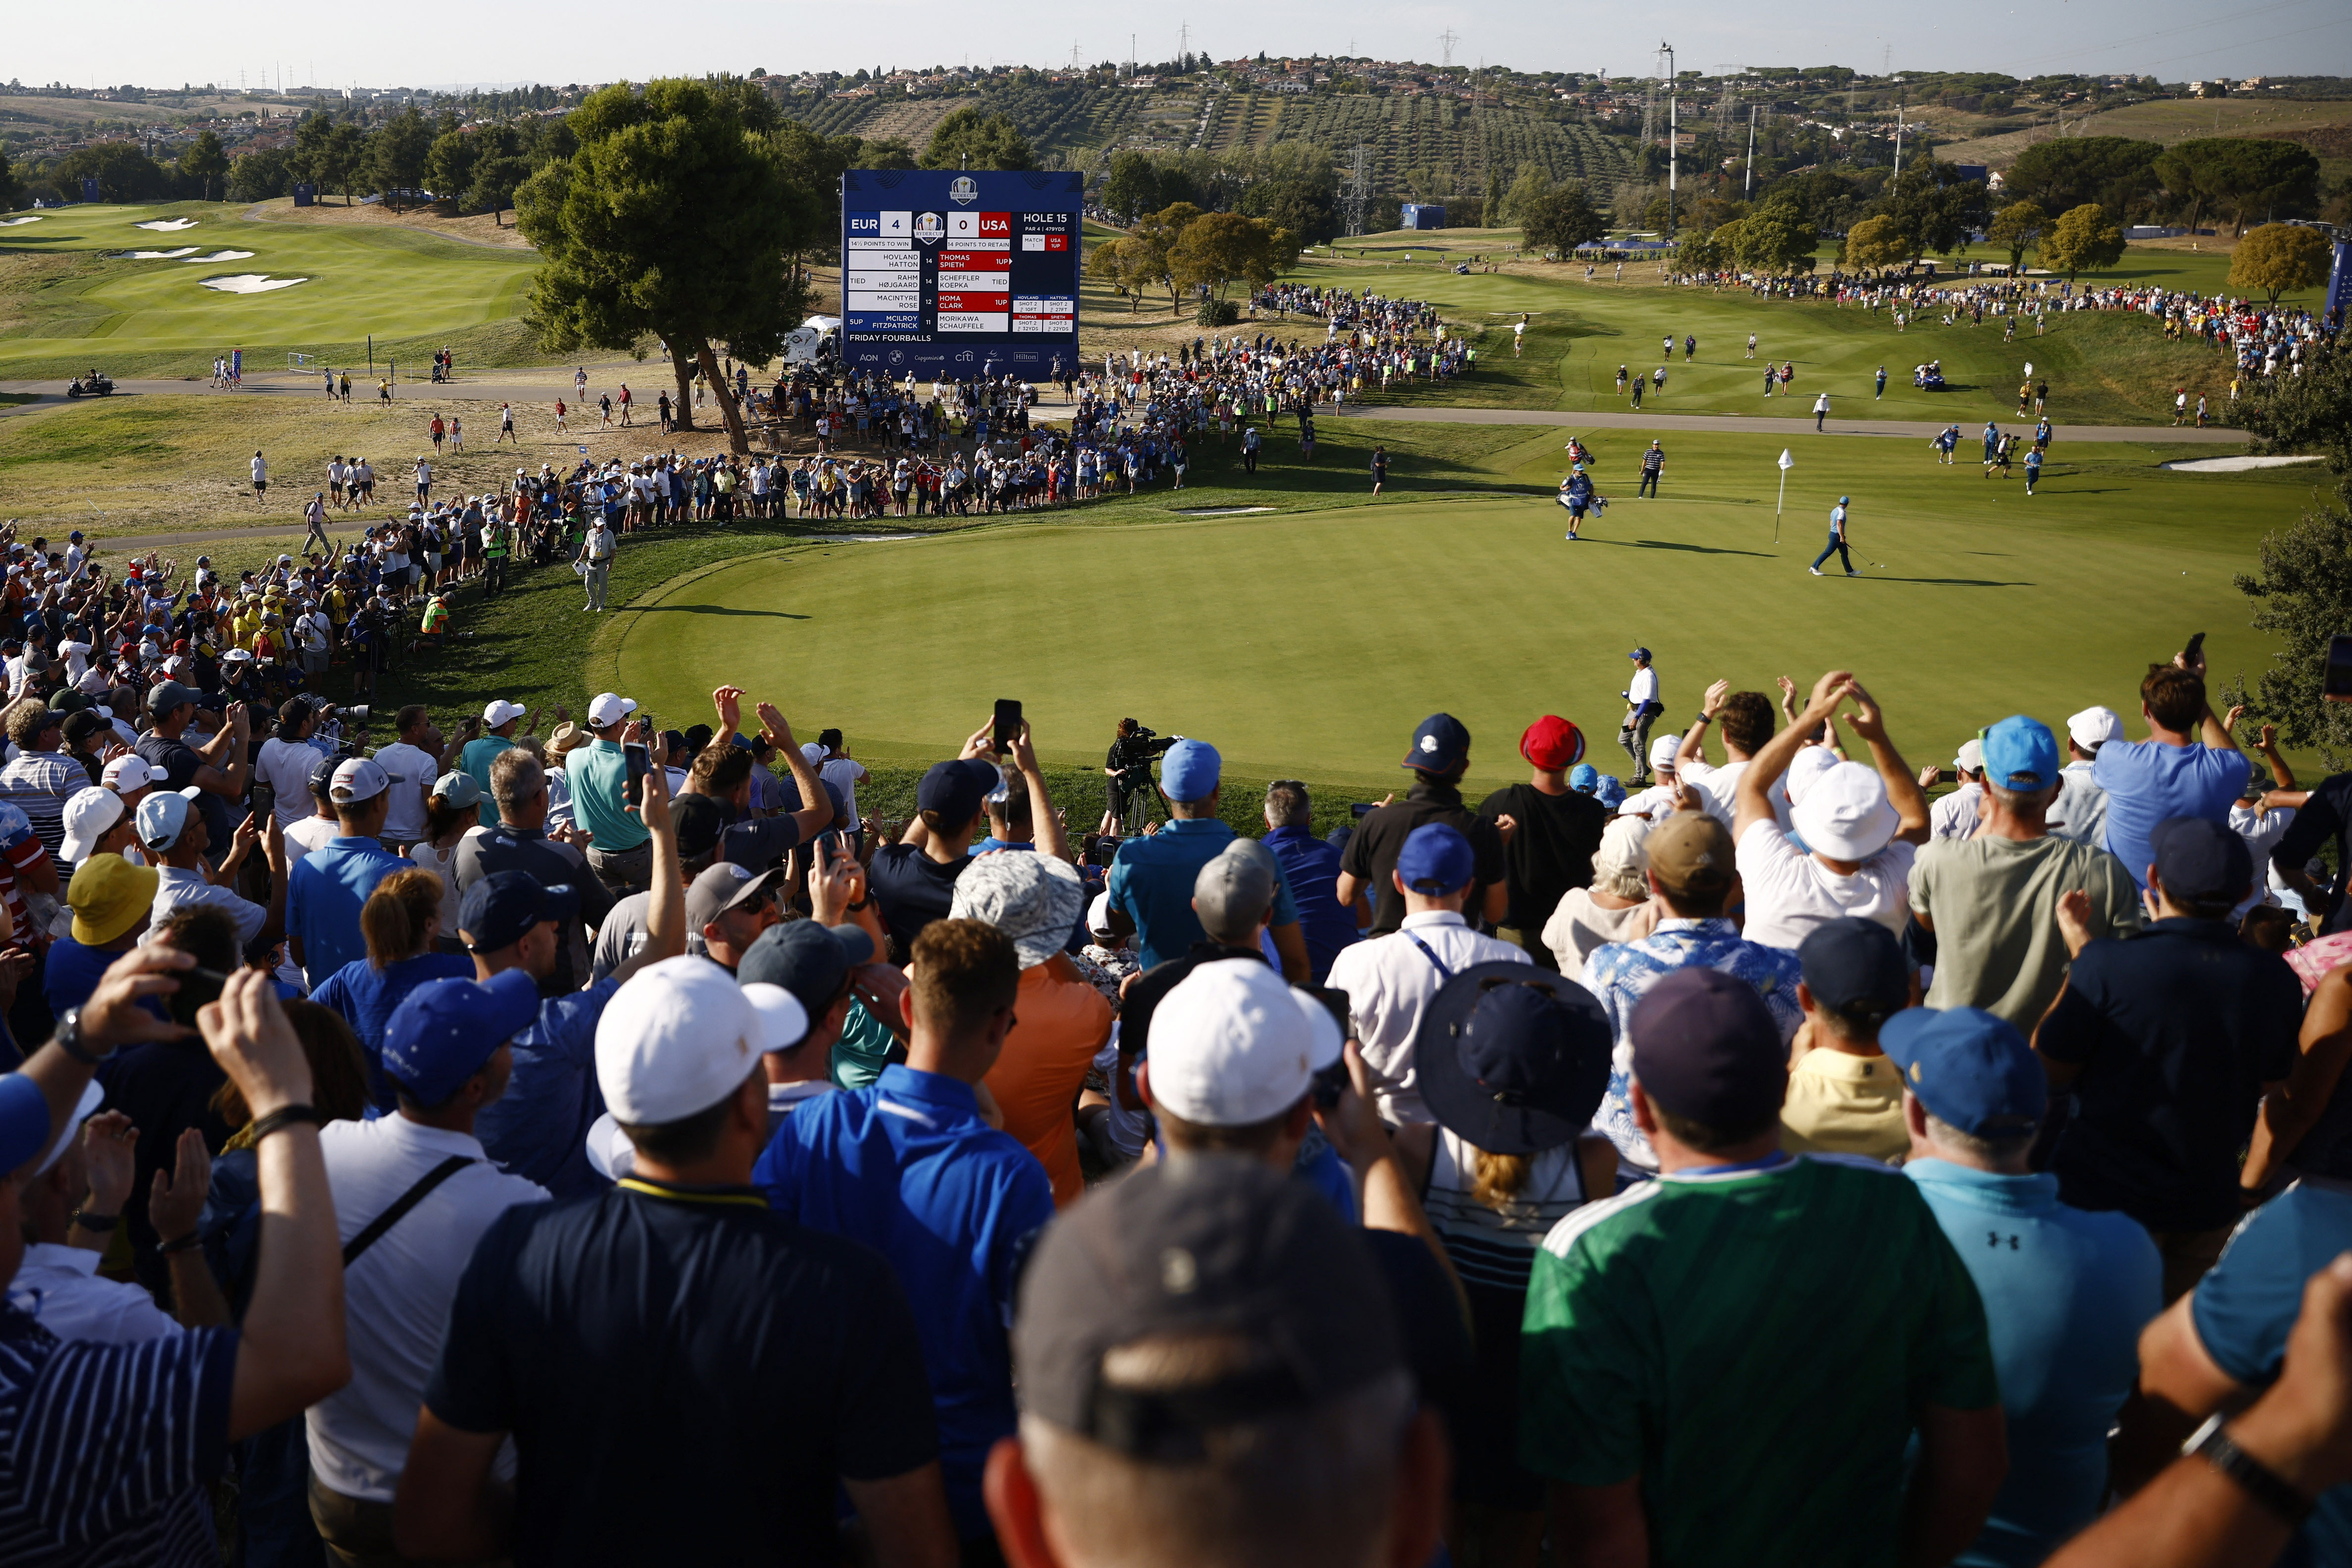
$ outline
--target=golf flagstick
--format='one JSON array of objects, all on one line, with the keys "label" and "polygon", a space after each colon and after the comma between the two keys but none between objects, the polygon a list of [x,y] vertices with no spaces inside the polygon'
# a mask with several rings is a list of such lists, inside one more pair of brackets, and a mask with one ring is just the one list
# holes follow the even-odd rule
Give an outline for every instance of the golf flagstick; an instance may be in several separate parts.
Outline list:
[{"label": "golf flagstick", "polygon": [[1779,499],[1776,502],[1776,515],[1774,542],[1777,545],[1780,523],[1781,511],[1785,502],[1786,472],[1793,466],[1790,450],[1784,448],[1778,460],[1778,466],[1780,471]]}]

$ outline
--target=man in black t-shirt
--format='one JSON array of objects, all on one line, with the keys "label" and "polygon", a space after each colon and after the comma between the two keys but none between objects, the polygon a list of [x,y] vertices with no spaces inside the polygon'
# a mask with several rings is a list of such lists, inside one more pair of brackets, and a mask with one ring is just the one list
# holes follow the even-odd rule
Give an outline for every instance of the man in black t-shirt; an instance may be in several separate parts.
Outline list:
[{"label": "man in black t-shirt", "polygon": [[1392,874],[1406,837],[1424,823],[1444,822],[1459,829],[1468,839],[1476,856],[1474,883],[1463,910],[1471,922],[1501,921],[1507,910],[1503,838],[1496,825],[1465,805],[1459,785],[1467,765],[1470,732],[1453,716],[1440,712],[1425,720],[1415,731],[1412,751],[1401,765],[1416,772],[1417,778],[1402,800],[1383,805],[1361,818],[1343,852],[1336,895],[1343,907],[1369,889],[1374,896],[1374,917],[1366,937],[1388,934],[1399,930],[1407,910]]},{"label": "man in black t-shirt", "polygon": [[1519,751],[1532,767],[1531,780],[1494,792],[1480,805],[1479,817],[1495,824],[1503,840],[1507,907],[1498,924],[1497,936],[1522,947],[1539,966],[1557,970],[1558,961],[1540,935],[1555,907],[1570,889],[1591,886],[1592,861],[1612,814],[1592,797],[1569,789],[1565,773],[1583,759],[1585,745],[1580,730],[1566,719],[1546,714],[1524,731]]},{"label": "man in black t-shirt", "polygon": [[931,766],[918,785],[918,816],[900,842],[877,848],[867,872],[868,885],[894,944],[893,963],[905,963],[924,926],[949,916],[956,880],[970,862],[970,845],[983,819],[983,799],[1002,781],[997,766],[976,754],[987,743],[990,732],[984,729],[967,744],[965,756]]},{"label": "man in black t-shirt", "polygon": [[[890,1266],[871,1249],[786,1221],[749,1182],[768,1126],[764,1023],[730,975],[703,959],[683,956],[656,963],[619,990],[597,1024],[599,1087],[635,1150],[631,1174],[596,1198],[510,1208],[482,1237],[461,1280],[394,1508],[402,1554],[581,1568],[654,1563],[831,1564],[838,1560],[835,1493],[845,1488],[882,1563],[952,1561],[956,1547],[940,1474],[935,1422],[916,1322]],[[516,1486],[509,1500],[492,1472],[508,1435],[516,1442]]]},{"label": "man in black t-shirt", "polygon": [[194,714],[198,692],[177,682],[166,681],[150,689],[146,702],[152,727],[135,747],[139,755],[163,774],[164,786],[175,792],[194,784],[202,791],[195,803],[203,815],[215,861],[232,847],[235,826],[228,803],[242,800],[249,775],[249,718],[245,704],[232,701],[210,742],[201,747],[191,746],[182,738]]}]

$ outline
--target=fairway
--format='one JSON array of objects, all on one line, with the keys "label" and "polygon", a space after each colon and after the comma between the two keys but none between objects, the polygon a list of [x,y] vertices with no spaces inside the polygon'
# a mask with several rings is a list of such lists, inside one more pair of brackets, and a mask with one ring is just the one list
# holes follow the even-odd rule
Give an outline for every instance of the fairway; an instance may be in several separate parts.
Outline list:
[{"label": "fairway", "polygon": [[[1480,495],[1465,474],[1404,475],[1397,499],[1348,506],[1278,489],[1248,499],[1233,475],[1216,491],[1154,496],[1160,518],[1089,527],[1084,512],[924,539],[861,543],[835,539],[761,555],[655,590],[606,634],[612,658],[589,670],[680,723],[722,679],[772,693],[794,721],[843,726],[861,756],[909,762],[943,755],[1003,697],[1021,698],[1048,756],[1081,764],[1097,754],[1118,716],[1213,741],[1243,773],[1299,771],[1386,789],[1413,723],[1437,708],[1456,712],[1480,738],[1473,778],[1496,782],[1518,771],[1510,741],[1538,712],[1560,711],[1584,725],[1604,771],[1628,761],[1612,747],[1628,647],[1654,647],[1665,684],[1667,730],[1684,722],[1712,678],[1768,690],[1780,673],[1807,683],[1831,664],[1848,664],[1887,702],[1896,739],[1913,762],[1942,761],[1980,727],[2021,709],[2053,723],[2095,701],[2130,712],[2144,668],[2203,629],[2218,682],[2264,659],[2232,582],[2265,531],[2293,521],[2312,476],[2168,474],[2140,446],[2071,449],[2063,476],[2028,500],[2021,479],[1986,480],[1974,463],[1938,467],[1922,443],[1854,439],[1799,443],[1780,542],[1773,543],[1773,439],[1662,432],[1670,455],[1664,500],[1633,499],[1634,431],[1594,436],[1610,510],[1579,545],[1563,543],[1564,514],[1542,494],[1494,494],[1496,487],[1552,485],[1566,430],[1488,429]],[[1838,494],[1852,493],[1859,581],[1806,575]],[[1187,520],[1172,509],[1254,500],[1285,510]]]},{"label": "fairway", "polygon": [[[284,370],[288,351],[344,354],[376,336],[379,364],[392,342],[455,338],[517,316],[537,255],[472,246],[394,226],[279,224],[244,221],[235,204],[184,203],[159,206],[77,205],[35,215],[40,221],[0,229],[0,277],[10,283],[0,325],[0,378],[57,374],[95,364],[111,374],[209,377],[212,357],[242,347],[248,371]],[[295,286],[241,295],[206,287],[206,281],[246,275],[305,279]],[[193,226],[161,231],[138,225],[193,219]],[[132,260],[133,250],[167,254]],[[248,253],[211,261],[222,252]]]}]

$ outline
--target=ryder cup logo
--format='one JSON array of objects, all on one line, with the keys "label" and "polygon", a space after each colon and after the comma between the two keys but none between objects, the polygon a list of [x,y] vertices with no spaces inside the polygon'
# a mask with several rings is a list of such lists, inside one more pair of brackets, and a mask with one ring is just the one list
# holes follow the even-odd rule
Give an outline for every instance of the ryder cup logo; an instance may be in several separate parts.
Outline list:
[{"label": "ryder cup logo", "polygon": [[952,200],[961,204],[969,204],[976,201],[978,195],[977,183],[966,175],[959,175],[950,184],[948,190]]}]

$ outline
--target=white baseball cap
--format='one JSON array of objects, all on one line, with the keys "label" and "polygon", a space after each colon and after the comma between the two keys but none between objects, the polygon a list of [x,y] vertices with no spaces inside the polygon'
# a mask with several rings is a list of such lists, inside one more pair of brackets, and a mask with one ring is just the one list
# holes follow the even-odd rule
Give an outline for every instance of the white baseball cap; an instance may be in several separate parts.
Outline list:
[{"label": "white baseball cap", "polygon": [[611,692],[604,692],[593,699],[587,710],[588,723],[593,728],[605,728],[620,721],[637,710],[635,701]]},{"label": "white baseball cap", "polygon": [[483,721],[487,728],[494,729],[524,716],[527,710],[523,706],[504,700],[494,700],[484,709]]},{"label": "white baseball cap", "polygon": [[159,790],[149,795],[138,806],[134,817],[137,836],[147,848],[161,853],[169,851],[182,835],[201,789],[192,785],[180,791]]},{"label": "white baseball cap", "polygon": [[1107,891],[1095,896],[1088,908],[1087,918],[1087,927],[1090,934],[1099,936],[1110,936],[1116,934],[1110,920],[1110,896]]},{"label": "white baseball cap", "polygon": [[1649,763],[1653,770],[1675,770],[1682,739],[1681,735],[1664,735],[1654,740],[1650,747]]},{"label": "white baseball cap", "polygon": [[1786,793],[1792,805],[1802,798],[1816,780],[1838,765],[1838,760],[1834,752],[1825,746],[1808,746],[1801,749],[1791,762],[1786,775]]},{"label": "white baseball cap", "polygon": [[337,764],[331,778],[329,795],[337,804],[362,804],[384,792],[389,787],[390,778],[380,764],[368,758],[348,758]]},{"label": "white baseball cap", "polygon": [[826,755],[826,749],[819,742],[812,741],[803,744],[800,749],[804,759],[813,764],[824,762]]},{"label": "white baseball cap", "polygon": [[2114,710],[2102,706],[2095,706],[2071,716],[2067,721],[2069,738],[2084,750],[2095,752],[2102,743],[2122,738],[2125,730],[2121,718]]},{"label": "white baseball cap", "polygon": [[92,855],[97,839],[120,823],[128,809],[119,795],[103,787],[90,786],[78,791],[67,800],[62,811],[63,835],[60,856],[67,864],[78,866]]},{"label": "white baseball cap", "polygon": [[1275,970],[1256,959],[1232,959],[1201,965],[1164,997],[1153,1012],[1148,1085],[1153,1104],[1185,1121],[1204,1126],[1236,1127],[1260,1122],[1291,1109],[1307,1093],[1315,1072],[1339,1060],[1343,1047],[1339,1026],[1318,998],[1287,985]]},{"label": "white baseball cap", "polygon": [[656,1127],[707,1110],[739,1088],[758,1068],[769,1030],[759,1011],[732,976],[709,959],[688,955],[657,962],[621,987],[605,1007],[596,1027],[595,1058],[599,1087],[616,1121],[625,1125]]},{"label": "white baseball cap", "polygon": [[809,1020],[803,1004],[786,988],[761,981],[743,984],[743,993],[760,1016],[763,1030],[763,1051],[770,1052],[788,1051],[801,1044],[809,1036]]},{"label": "white baseball cap", "polygon": [[1900,820],[1889,800],[1884,782],[1874,768],[1858,762],[1837,763],[1813,781],[1791,812],[1791,823],[1808,848],[1841,861],[1865,861],[1887,845]]},{"label": "white baseball cap", "polygon": [[592,1166],[608,1180],[617,1183],[633,1173],[635,1151],[626,1134],[608,1110],[600,1116],[590,1129],[585,1141],[587,1157]]},{"label": "white baseball cap", "polygon": [[74,1110],[37,1166],[35,1176],[45,1174],[58,1163],[68,1145],[78,1139],[87,1120],[98,1111],[105,1098],[105,1089],[97,1081],[86,1085]]},{"label": "white baseball cap", "polygon": [[1981,773],[1984,763],[1982,744],[1980,739],[1971,737],[1959,747],[1955,761],[1955,766],[1958,769],[1969,773]]}]

